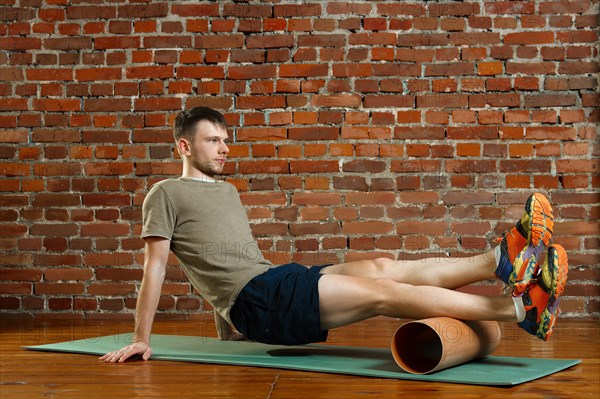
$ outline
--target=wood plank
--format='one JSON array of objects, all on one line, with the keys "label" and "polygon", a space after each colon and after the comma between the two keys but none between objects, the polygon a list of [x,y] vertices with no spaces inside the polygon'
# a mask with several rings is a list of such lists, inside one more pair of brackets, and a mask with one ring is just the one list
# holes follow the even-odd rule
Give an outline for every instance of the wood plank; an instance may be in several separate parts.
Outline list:
[{"label": "wood plank", "polygon": [[[485,387],[413,381],[405,381],[261,368],[160,361],[134,361],[119,365],[103,363],[92,356],[24,351],[20,346],[41,344],[76,339],[92,339],[99,335],[109,335],[129,332],[131,324],[121,321],[56,321],[44,323],[3,319],[0,325],[0,397],[13,398],[59,397],[64,398],[119,398],[142,397],[179,398],[268,398],[272,399],[295,398],[388,398],[397,396],[427,398],[479,397],[494,398],[521,397],[534,398],[557,397],[600,397],[600,325],[595,321],[581,321],[561,320],[550,342],[542,342],[528,335],[510,323],[502,323],[503,339],[495,355],[559,358],[583,358],[582,364],[565,371],[535,381],[510,388]],[[391,335],[403,321],[384,318],[377,318],[331,332],[328,344],[376,347],[388,347]],[[211,318],[189,321],[157,321],[154,333],[167,334],[215,336]]]}]

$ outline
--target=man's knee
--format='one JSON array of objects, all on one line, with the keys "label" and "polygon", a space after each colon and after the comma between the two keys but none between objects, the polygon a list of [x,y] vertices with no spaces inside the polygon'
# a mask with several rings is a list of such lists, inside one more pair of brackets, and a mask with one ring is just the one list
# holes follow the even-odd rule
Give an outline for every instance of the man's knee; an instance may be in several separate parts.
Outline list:
[{"label": "man's knee", "polygon": [[396,305],[398,295],[400,286],[404,286],[405,285],[386,278],[374,279],[373,304],[375,309],[379,315],[389,315]]},{"label": "man's knee", "polygon": [[372,266],[378,278],[388,278],[388,273],[390,269],[394,266],[394,260],[387,258],[377,258],[372,261]]}]

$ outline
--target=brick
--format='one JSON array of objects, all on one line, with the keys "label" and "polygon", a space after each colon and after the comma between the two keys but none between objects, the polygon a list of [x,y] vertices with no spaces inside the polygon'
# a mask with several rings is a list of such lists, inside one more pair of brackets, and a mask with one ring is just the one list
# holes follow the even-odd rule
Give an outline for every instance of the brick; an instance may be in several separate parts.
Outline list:
[{"label": "brick", "polygon": [[333,127],[314,127],[309,128],[289,128],[289,140],[337,140],[339,136],[339,128]]},{"label": "brick", "polygon": [[326,64],[284,64],[279,66],[279,77],[305,77],[324,76],[328,76],[328,69]]},{"label": "brick", "polygon": [[361,176],[341,176],[343,177],[334,176],[333,181],[333,188],[337,190],[347,190],[364,191],[368,191],[369,187],[367,183],[365,178]]},{"label": "brick", "polygon": [[390,204],[394,204],[396,200],[395,194],[390,192],[382,192],[380,193],[348,193],[346,196],[346,204],[351,205],[375,205]]},{"label": "brick", "polygon": [[130,141],[129,132],[125,131],[117,131],[101,130],[99,131],[87,130],[83,132],[83,143],[98,143],[102,142],[107,143],[126,143]]},{"label": "brick", "polygon": [[78,280],[83,281],[88,280],[92,278],[94,274],[92,270],[88,269],[71,268],[71,269],[60,268],[56,269],[45,269],[44,275],[45,281],[74,281]]},{"label": "brick", "polygon": [[[84,256],[83,265],[97,267],[106,266],[115,267],[113,266],[130,265],[133,261],[133,257],[131,253],[119,252],[114,252],[110,253],[89,253]],[[102,232],[94,232],[90,235],[96,235],[101,236],[106,235]],[[96,277],[101,280],[106,278],[99,278],[107,276],[103,274]]]},{"label": "brick", "polygon": [[339,165],[338,161],[299,161],[291,160],[290,163],[290,173],[330,173],[339,171]]},{"label": "brick", "polygon": [[439,201],[439,197],[438,193],[434,192],[401,192],[400,195],[400,203],[411,203],[424,204],[426,203],[430,204],[434,204]]},{"label": "brick", "polygon": [[32,283],[16,283],[0,283],[0,291],[4,294],[21,294],[30,295],[32,292]]},{"label": "brick", "polygon": [[37,207],[60,206],[77,206],[81,205],[80,196],[75,194],[68,194],[46,193],[39,193],[34,196],[33,201],[33,206]]},{"label": "brick", "polygon": [[303,47],[344,47],[346,39],[345,35],[335,34],[328,35],[322,34],[313,34],[315,35],[302,36],[298,36],[298,46]]},{"label": "brick", "polygon": [[240,195],[243,204],[247,206],[264,205],[286,205],[287,202],[285,194],[281,193],[244,193]]},{"label": "brick", "polygon": [[76,175],[81,174],[82,169],[80,164],[76,163],[39,163],[34,165],[34,174],[40,176],[55,176]]},{"label": "brick", "polygon": [[102,19],[107,20],[112,19],[116,17],[116,7],[112,6],[68,6],[66,9],[66,15],[68,19]]},{"label": "brick", "polygon": [[271,78],[276,76],[276,67],[273,65],[250,65],[246,66],[231,66],[228,70],[228,77],[232,79],[241,79],[245,80],[250,79]]},{"label": "brick", "polygon": [[127,36],[125,37],[99,37],[94,40],[94,48],[98,50],[112,49],[129,48],[141,48],[141,41],[139,37],[133,37]]},{"label": "brick", "polygon": [[78,226],[74,224],[68,224],[35,224],[30,227],[30,234],[34,236],[72,236],[78,234]]},{"label": "brick", "polygon": [[79,111],[81,103],[79,99],[33,99],[33,110],[53,112],[58,112]]},{"label": "brick", "polygon": [[544,94],[542,95],[533,95],[525,96],[524,105],[529,108],[547,107],[562,106],[574,106],[577,100],[575,95],[567,94],[562,95],[556,94]]},{"label": "brick", "polygon": [[34,289],[35,294],[56,295],[79,295],[83,294],[84,288],[84,284],[80,283],[36,283]]},{"label": "brick", "polygon": [[[169,66],[144,66],[140,67],[131,67],[126,69],[126,77],[129,79],[144,78],[142,79],[159,78],[170,78],[174,76],[173,67]],[[178,70],[178,76],[180,69],[186,71],[188,67],[180,67]],[[191,77],[189,76],[184,76],[185,77]]]},{"label": "brick", "polygon": [[173,97],[169,98],[165,97],[163,98],[156,98],[136,99],[134,109],[140,111],[163,110],[177,110],[181,109],[182,98]]},{"label": "brick", "polygon": [[[419,76],[421,73],[421,69],[418,65],[408,64],[374,64],[371,66],[373,69],[373,76]],[[401,58],[400,54],[395,55],[399,58]],[[387,81],[383,81],[382,84],[383,84]],[[411,55],[415,54],[411,52]],[[407,61],[413,61],[412,59]]]},{"label": "brick", "polygon": [[575,31],[571,32],[557,32],[557,41],[565,43],[596,43],[598,39],[598,35],[596,31]]},{"label": "brick", "polygon": [[444,94],[440,93],[438,94],[430,94],[418,95],[416,98],[416,104],[417,108],[465,108],[468,106],[469,96],[462,94]]},{"label": "brick", "polygon": [[107,223],[97,223],[93,225],[83,225],[81,228],[81,236],[124,236],[129,234],[130,230],[129,226],[125,224]]},{"label": "brick", "polygon": [[505,35],[504,39],[504,43],[510,45],[514,45],[518,44],[520,45],[543,44],[547,44],[554,43],[554,32],[547,31],[549,32],[526,32],[512,33]]},{"label": "brick", "polygon": [[305,17],[310,16],[317,16],[321,15],[322,9],[320,4],[312,4],[294,5],[290,4],[288,5],[275,5],[273,8],[273,13],[275,17],[286,17],[301,16]]},{"label": "brick", "polygon": [[0,39],[0,50],[28,50],[41,49],[42,45],[41,39],[34,38],[16,37],[4,37]]},{"label": "brick", "polygon": [[503,64],[500,62],[481,62],[477,64],[478,75],[486,76],[502,74],[503,70]]},{"label": "brick", "polygon": [[120,68],[90,68],[88,69],[79,69],[75,71],[75,79],[79,81],[86,81],[109,80],[120,80],[122,77],[122,73]]},{"label": "brick", "polygon": [[198,36],[195,40],[194,47],[199,48],[211,49],[216,48],[242,48],[244,44],[244,36],[240,34],[230,35]]},{"label": "brick", "polygon": [[0,174],[4,176],[26,176],[30,174],[30,168],[28,164],[11,162],[0,162]]},{"label": "brick", "polygon": [[42,270],[37,270],[17,269],[10,268],[6,269],[0,269],[0,281],[26,281],[33,282],[40,281],[42,277]]},{"label": "brick", "polygon": [[335,205],[341,203],[341,198],[340,194],[334,193],[294,193],[292,199],[292,203],[298,205]]},{"label": "brick", "polygon": [[600,71],[600,64],[597,62],[561,62],[559,65],[559,73],[564,74],[572,75],[589,73],[594,74]]},{"label": "brick", "polygon": [[272,161],[262,161],[258,162],[252,161],[240,161],[238,164],[239,169],[239,173],[244,174],[274,174],[289,173],[289,162],[282,160],[274,160]]},{"label": "brick", "polygon": [[124,295],[131,294],[135,293],[135,284],[117,283],[113,284],[92,284],[88,286],[87,291],[91,295]]},{"label": "brick", "polygon": [[330,223],[310,223],[290,224],[290,232],[293,236],[312,235],[332,234],[336,234],[340,232],[340,227],[338,223],[328,222]]},{"label": "brick", "polygon": [[[440,162],[436,160],[412,160],[404,161],[392,160],[390,167],[390,172],[403,173],[430,172],[436,172],[440,170]],[[413,183],[418,182],[418,177],[400,177],[398,183],[399,184],[409,183],[409,187],[402,186],[402,188],[415,188]]]},{"label": "brick", "polygon": [[83,205],[88,206],[131,206],[131,196],[128,194],[120,194],[112,193],[110,194],[83,194],[82,199]]},{"label": "brick", "polygon": [[336,77],[367,77],[372,75],[371,65],[367,64],[334,64],[333,67],[333,75]]},{"label": "brick", "polygon": [[18,110],[24,111],[28,109],[27,99],[7,99],[5,98],[0,104],[0,109],[3,111],[20,111]]},{"label": "brick", "polygon": [[250,49],[257,48],[265,48],[269,49],[276,48],[288,48],[293,47],[294,43],[294,37],[291,35],[268,35],[263,36],[251,36],[246,39],[246,47]]},{"label": "brick", "polygon": [[355,222],[349,221],[342,224],[342,231],[344,234],[353,235],[357,234],[360,235],[381,234],[385,234],[390,232],[394,229],[394,224],[387,222],[369,221],[361,222]]},{"label": "brick", "polygon": [[531,2],[517,1],[494,1],[490,2],[485,2],[484,7],[485,12],[491,14],[533,14],[535,11],[535,4]]},{"label": "brick", "polygon": [[557,172],[562,173],[597,173],[600,167],[600,162],[597,160],[572,160],[567,159],[563,160],[557,160],[556,163]]},{"label": "brick", "polygon": [[26,75],[28,80],[50,81],[61,80],[66,81],[73,80],[73,69],[51,68],[40,68],[38,69],[30,69],[26,71]]},{"label": "brick", "polygon": [[283,128],[243,128],[237,130],[237,139],[240,141],[262,141],[285,140],[287,137],[287,129]]},{"label": "brick", "polygon": [[382,157],[401,157],[404,153],[404,147],[400,144],[383,144],[379,146],[379,155]]},{"label": "brick", "polygon": [[[147,36],[143,38],[143,48],[187,48],[191,47],[193,38],[192,36],[187,36],[179,35],[175,37],[168,35],[163,36]],[[161,53],[157,53],[155,56],[155,61],[161,63],[166,62],[159,58]],[[165,23],[163,23],[163,28],[164,30]],[[175,54],[172,55],[175,57]]]},{"label": "brick", "polygon": [[93,46],[93,42],[91,37],[71,37],[67,40],[60,38],[44,38],[43,43],[45,48],[51,50],[62,50],[66,51],[71,50],[76,50],[91,49]]},{"label": "brick", "polygon": [[473,204],[486,205],[494,203],[494,193],[480,191],[474,192],[473,191],[467,192],[456,192],[449,192],[443,195],[442,199],[444,203],[451,205],[469,204]]},{"label": "brick", "polygon": [[17,297],[3,297],[1,298],[0,299],[0,309],[7,310],[18,310],[21,306],[21,302],[19,298]]},{"label": "brick", "polygon": [[483,108],[487,106],[498,107],[515,107],[521,105],[521,98],[519,93],[494,93],[492,94],[475,94],[469,95],[468,100],[469,106],[475,108]]},{"label": "brick", "polygon": [[171,7],[171,12],[174,14],[179,15],[183,17],[197,17],[201,16],[214,17],[219,16],[219,4],[172,4]]},{"label": "brick", "polygon": [[164,17],[168,15],[168,2],[163,3],[143,4],[135,4],[119,5],[117,9],[118,11],[117,17],[122,19],[137,18],[147,18]]},{"label": "brick", "polygon": [[285,96],[253,96],[251,97],[245,96],[243,97],[237,97],[237,106],[241,109],[254,109],[277,108],[283,108],[285,105]]},{"label": "brick", "polygon": [[506,161],[500,161],[500,172],[519,173],[529,173],[542,172],[549,173],[551,170],[551,162],[544,160],[518,160],[514,160]]},{"label": "brick", "polygon": [[435,236],[440,236],[445,234],[448,228],[447,224],[444,222],[424,222],[408,221],[398,222],[397,226],[396,233],[400,235],[408,235],[419,234]]},{"label": "brick", "polygon": [[397,42],[397,38],[396,34],[392,33],[384,32],[370,32],[368,33],[351,33],[349,36],[348,41],[350,45],[358,46],[361,45],[395,45]]},{"label": "brick", "polygon": [[357,126],[352,126],[350,127],[342,127],[341,133],[341,137],[347,139],[390,139],[392,135],[391,128],[387,127],[379,127]]},{"label": "brick", "polygon": [[540,127],[530,127],[526,128],[525,138],[533,140],[576,140],[577,136],[577,130],[572,127],[546,126],[542,126]]},{"label": "brick", "polygon": [[0,68],[0,81],[20,81],[24,80],[24,77],[23,70],[19,68]]},{"label": "brick", "polygon": [[344,162],[343,167],[343,172],[362,172],[379,173],[383,172],[387,169],[385,161],[369,160],[364,160],[360,159],[358,160]]},{"label": "brick", "polygon": [[450,125],[447,129],[447,137],[451,139],[462,140],[468,139],[469,140],[477,139],[482,140],[490,140],[497,139],[499,135],[498,127],[494,126],[459,126],[455,127]]}]

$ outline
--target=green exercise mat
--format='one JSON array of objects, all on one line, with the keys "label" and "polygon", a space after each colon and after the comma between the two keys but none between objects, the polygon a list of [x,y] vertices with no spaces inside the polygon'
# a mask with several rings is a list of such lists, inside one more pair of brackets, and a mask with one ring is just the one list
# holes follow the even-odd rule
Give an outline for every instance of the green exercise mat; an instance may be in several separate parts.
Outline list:
[{"label": "green exercise mat", "polygon": [[[552,374],[578,364],[580,360],[545,359],[492,356],[427,375],[417,375],[404,372],[394,361],[390,349],[378,348],[350,347],[312,344],[301,346],[278,346],[247,342],[228,342],[206,337],[194,336],[160,335],[152,335],[152,359],[191,362],[264,367],[373,377],[497,386],[516,385]],[[121,334],[52,344],[24,347],[30,350],[64,352],[101,355],[118,349],[130,342],[132,334]]]}]

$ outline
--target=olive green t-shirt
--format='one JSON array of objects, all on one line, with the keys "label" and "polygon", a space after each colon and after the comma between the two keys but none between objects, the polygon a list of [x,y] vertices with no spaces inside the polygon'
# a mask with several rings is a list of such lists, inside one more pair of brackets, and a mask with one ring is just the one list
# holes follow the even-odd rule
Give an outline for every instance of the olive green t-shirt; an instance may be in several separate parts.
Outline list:
[{"label": "olive green t-shirt", "polygon": [[182,178],[163,180],[153,185],[143,203],[143,225],[141,237],[158,236],[171,240],[170,249],[176,256],[193,286],[215,309],[224,318],[231,323],[229,312],[242,288],[253,278],[271,268],[272,264],[264,258],[252,234],[246,213],[236,188],[231,184],[224,182],[203,181],[191,178]]}]

